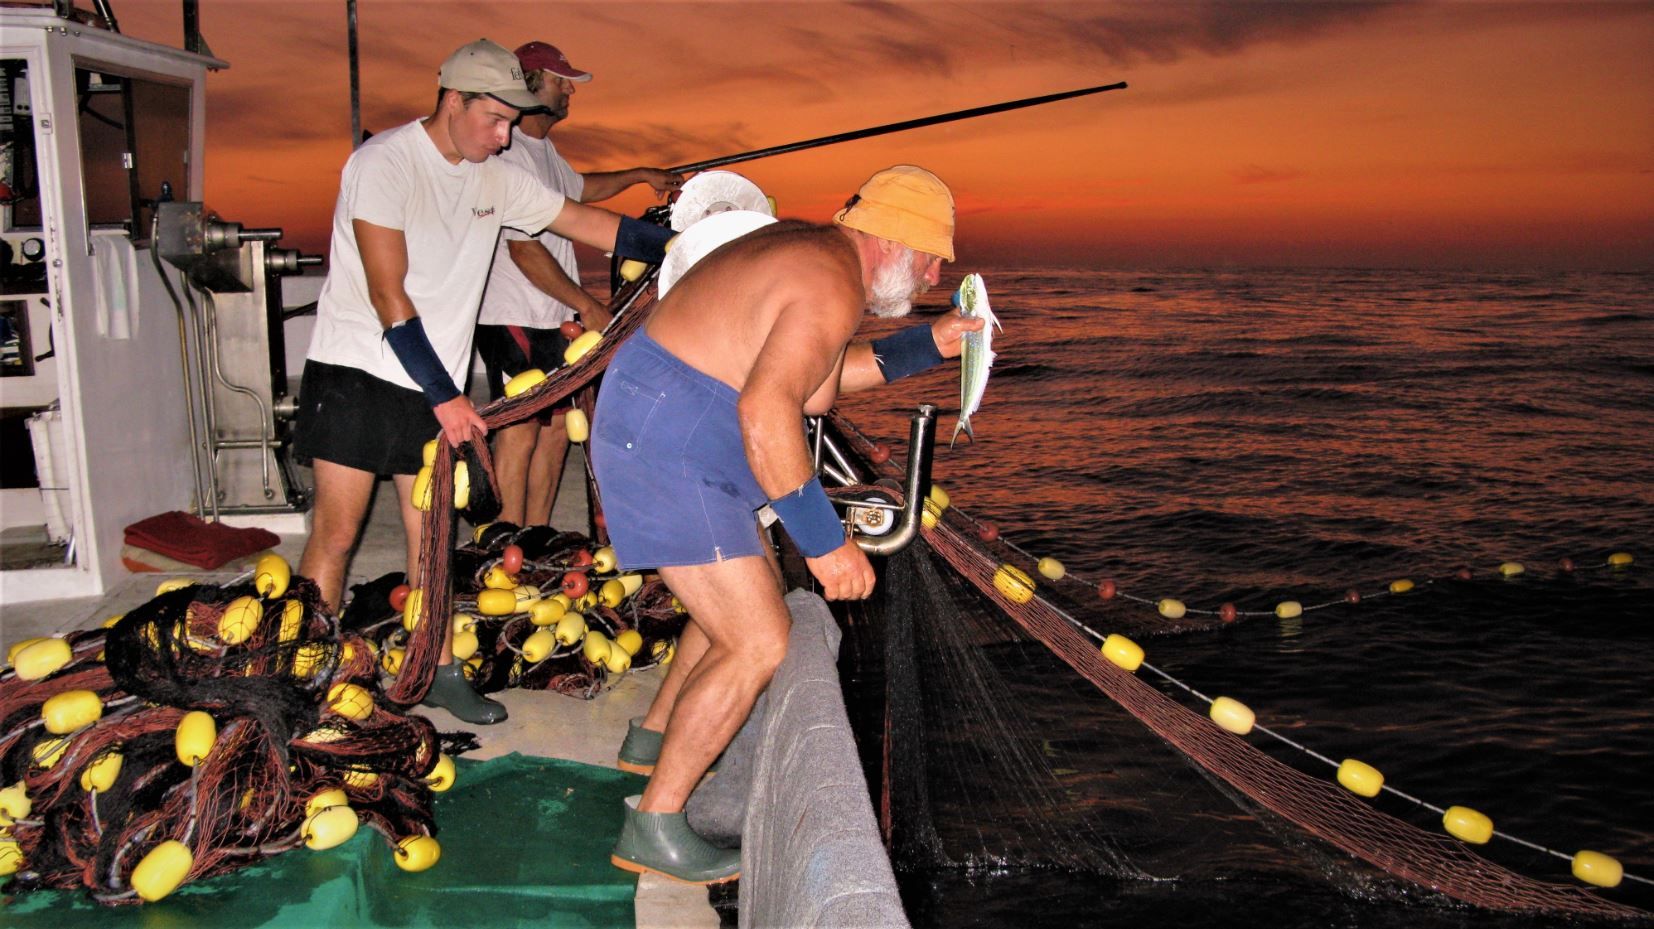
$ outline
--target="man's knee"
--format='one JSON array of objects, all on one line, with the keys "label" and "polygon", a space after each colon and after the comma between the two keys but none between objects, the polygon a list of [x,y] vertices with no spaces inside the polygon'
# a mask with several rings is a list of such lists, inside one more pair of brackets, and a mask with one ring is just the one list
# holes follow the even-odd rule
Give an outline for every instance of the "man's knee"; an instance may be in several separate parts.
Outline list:
[{"label": "man's knee", "polygon": [[787,639],[785,635],[751,636],[742,639],[739,646],[740,658],[742,664],[767,683],[771,679],[787,653]]}]

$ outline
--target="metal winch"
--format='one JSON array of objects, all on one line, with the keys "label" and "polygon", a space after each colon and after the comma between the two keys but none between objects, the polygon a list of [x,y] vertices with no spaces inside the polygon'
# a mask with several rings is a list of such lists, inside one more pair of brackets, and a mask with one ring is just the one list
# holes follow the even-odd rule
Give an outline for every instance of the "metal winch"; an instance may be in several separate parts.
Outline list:
[{"label": "metal winch", "polygon": [[206,212],[200,202],[157,202],[152,253],[162,277],[160,258],[180,269],[178,290],[167,284],[178,310],[186,397],[190,407],[197,498],[203,516],[300,512],[308,506],[307,492],[296,475],[290,454],[292,421],[297,399],[288,395],[280,279],[321,264],[322,259],[272,245],[284,235],[280,228],[249,229]]}]

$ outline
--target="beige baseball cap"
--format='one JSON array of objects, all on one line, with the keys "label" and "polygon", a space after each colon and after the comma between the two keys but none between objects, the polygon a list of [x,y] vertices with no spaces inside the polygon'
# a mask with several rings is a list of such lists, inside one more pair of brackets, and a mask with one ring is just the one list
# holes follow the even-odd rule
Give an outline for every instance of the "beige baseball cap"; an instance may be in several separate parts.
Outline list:
[{"label": "beige baseball cap", "polygon": [[479,39],[456,50],[443,64],[439,72],[439,86],[456,91],[484,94],[512,107],[522,110],[536,109],[543,104],[528,90],[521,65],[516,55],[502,46],[487,39]]}]

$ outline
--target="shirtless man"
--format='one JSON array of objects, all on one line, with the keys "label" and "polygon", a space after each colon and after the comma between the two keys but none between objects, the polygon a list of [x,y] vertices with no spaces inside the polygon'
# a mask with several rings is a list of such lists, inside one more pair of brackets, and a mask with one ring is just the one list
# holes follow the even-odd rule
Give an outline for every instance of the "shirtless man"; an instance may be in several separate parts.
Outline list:
[{"label": "shirtless man", "polygon": [[692,789],[739,729],[785,654],[790,620],[757,513],[769,505],[829,599],[865,598],[876,580],[870,561],[847,536],[812,467],[801,417],[828,412],[838,394],[885,383],[960,354],[962,333],[982,325],[953,313],[874,342],[850,342],[866,310],[887,318],[907,314],[913,297],[938,282],[940,263],[953,258],[954,205],[949,189],[929,171],[903,164],[875,174],[828,227],[787,221],[764,227],[707,255],[661,300],[647,326],[621,347],[604,378],[590,448],[614,548],[625,570],[655,568],[693,617],[680,640],[677,659],[647,716],[634,724],[620,753],[623,767],[653,774],[641,798],[629,798],[625,824],[611,861],[628,871],[653,871],[694,883],[717,883],[739,877],[739,851],[713,848],[690,829],[682,810]]}]

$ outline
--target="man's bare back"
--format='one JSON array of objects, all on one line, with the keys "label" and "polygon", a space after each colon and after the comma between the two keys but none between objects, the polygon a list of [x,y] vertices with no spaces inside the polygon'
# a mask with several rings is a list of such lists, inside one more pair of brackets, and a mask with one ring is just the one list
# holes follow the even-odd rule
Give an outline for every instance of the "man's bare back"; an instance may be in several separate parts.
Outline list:
[{"label": "man's bare back", "polygon": [[[865,304],[864,284],[854,245],[837,227],[785,221],[764,227],[717,250],[700,261],[657,306],[647,327],[648,335],[688,365],[742,392],[763,349],[773,336],[788,335],[786,356],[796,357],[830,350],[834,365],[827,373],[837,373],[837,360],[863,315]],[[807,317],[777,332],[777,322],[784,315]],[[824,376],[810,386],[810,394],[833,378]],[[807,345],[791,341],[805,337]]]}]

